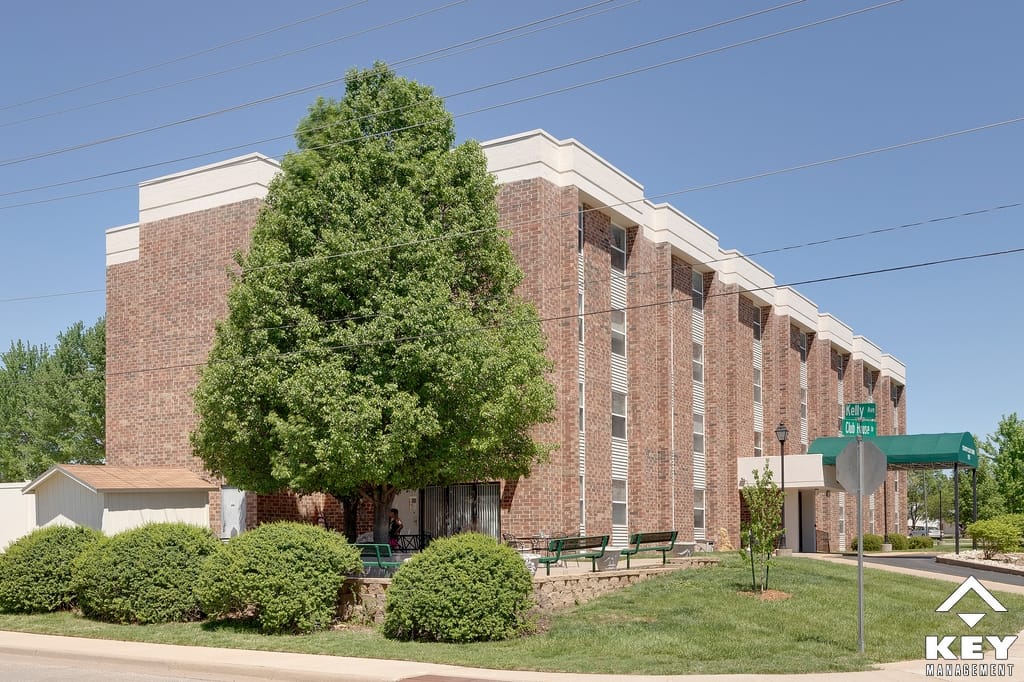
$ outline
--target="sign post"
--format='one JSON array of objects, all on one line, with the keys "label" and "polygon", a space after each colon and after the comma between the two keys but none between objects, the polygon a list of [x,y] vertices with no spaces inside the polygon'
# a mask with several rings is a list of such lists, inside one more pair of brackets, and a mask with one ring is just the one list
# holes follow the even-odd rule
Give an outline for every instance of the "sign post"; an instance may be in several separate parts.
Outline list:
[{"label": "sign post", "polygon": [[[878,447],[872,443],[863,441],[865,420],[875,415],[874,403],[845,405],[844,414],[844,434],[847,420],[854,421],[856,428],[856,442],[848,444],[838,456],[836,462],[836,471],[837,481],[845,490],[856,494],[857,507],[858,569],[858,651],[864,654],[864,609],[863,576],[863,496],[866,491],[874,490],[885,481],[888,460]],[[874,432],[874,424],[872,419],[872,436]]]}]

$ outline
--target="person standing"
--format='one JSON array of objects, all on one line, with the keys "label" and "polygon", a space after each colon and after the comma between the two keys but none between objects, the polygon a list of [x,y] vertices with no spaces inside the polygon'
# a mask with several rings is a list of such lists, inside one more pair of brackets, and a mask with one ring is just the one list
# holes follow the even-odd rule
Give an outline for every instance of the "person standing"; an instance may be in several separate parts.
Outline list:
[{"label": "person standing", "polygon": [[399,545],[399,536],[403,527],[403,523],[400,518],[397,508],[391,508],[389,512],[389,528],[388,532],[389,544],[393,551],[398,549]]}]

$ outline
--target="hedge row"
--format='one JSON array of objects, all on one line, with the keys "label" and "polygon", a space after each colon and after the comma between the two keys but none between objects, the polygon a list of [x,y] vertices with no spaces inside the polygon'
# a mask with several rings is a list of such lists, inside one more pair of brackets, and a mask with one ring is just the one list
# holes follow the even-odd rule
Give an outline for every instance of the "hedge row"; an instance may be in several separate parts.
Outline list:
[{"label": "hedge row", "polygon": [[[205,617],[251,619],[265,632],[307,632],[328,627],[335,617],[339,594],[346,576],[363,572],[359,551],[339,535],[315,526],[286,522],[263,525],[221,544],[208,530],[185,524],[163,523],[146,525],[108,538],[87,528],[59,526],[37,530],[11,545],[0,557],[0,612],[41,612],[78,607],[86,617],[118,623],[151,623],[196,620]],[[458,642],[497,640],[515,636],[528,629],[527,614],[531,606],[532,580],[517,552],[482,534],[468,533],[435,541],[398,571],[386,597],[384,634],[395,639]]]}]

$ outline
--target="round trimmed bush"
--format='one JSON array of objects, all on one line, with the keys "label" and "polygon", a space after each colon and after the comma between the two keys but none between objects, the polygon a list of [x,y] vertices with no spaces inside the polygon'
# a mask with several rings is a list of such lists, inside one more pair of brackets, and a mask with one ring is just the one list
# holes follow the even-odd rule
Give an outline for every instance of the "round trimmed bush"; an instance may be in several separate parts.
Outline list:
[{"label": "round trimmed bush", "polygon": [[491,537],[476,533],[464,533],[453,537],[436,540],[397,571],[386,594],[383,634],[391,639],[456,642],[495,641],[515,636],[527,630],[527,613],[532,604],[532,580],[523,560],[512,548],[500,544]]},{"label": "round trimmed bush", "polygon": [[891,544],[893,550],[907,550],[910,546],[908,537],[900,534],[889,534],[885,536],[885,541],[889,544]]},{"label": "round trimmed bush", "polygon": [[252,616],[264,632],[307,632],[328,627],[336,614],[339,594],[347,574],[362,573],[360,551],[347,543],[344,536],[316,526],[287,522],[279,522],[260,526],[231,539],[218,554],[209,558],[203,565],[199,580],[198,592],[204,611],[213,617],[234,616]]},{"label": "round trimmed bush", "polygon": [[910,549],[929,549],[933,548],[933,539],[927,536],[913,536],[908,539],[908,544]]},{"label": "round trimmed bush", "polygon": [[[863,534],[864,544],[864,551],[881,551],[883,540],[881,536],[874,534]],[[857,539],[855,536],[851,543],[852,550],[857,550]]]},{"label": "round trimmed bush", "polygon": [[1017,527],[1010,521],[997,518],[979,521],[969,524],[966,529],[966,534],[976,541],[983,551],[985,558],[990,559],[996,554],[1014,551],[1018,545],[1020,537]]},{"label": "round trimmed bush", "polygon": [[73,581],[79,605],[84,615],[96,619],[121,623],[149,623],[197,620],[202,615],[195,589],[201,566],[206,559],[220,550],[220,543],[208,529],[182,523],[154,523],[120,533],[97,543],[79,557],[74,566]]},{"label": "round trimmed bush", "polygon": [[73,605],[75,595],[72,586],[72,564],[77,557],[102,537],[102,533],[87,527],[57,525],[36,530],[12,543],[0,556],[0,611],[26,613],[48,612],[68,608]]}]

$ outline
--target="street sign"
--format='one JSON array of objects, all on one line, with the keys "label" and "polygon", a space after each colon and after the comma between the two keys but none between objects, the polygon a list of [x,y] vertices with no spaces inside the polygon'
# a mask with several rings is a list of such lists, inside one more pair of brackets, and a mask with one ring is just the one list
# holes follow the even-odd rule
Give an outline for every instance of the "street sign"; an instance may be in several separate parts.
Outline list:
[{"label": "street sign", "polygon": [[867,420],[872,420],[876,419],[876,403],[849,403],[844,405],[844,419],[850,418],[855,419],[859,418]]},{"label": "street sign", "polygon": [[[871,441],[862,441],[863,450],[864,470],[863,478],[864,490],[862,494],[869,494],[876,490],[885,480],[887,465],[886,455]],[[840,485],[848,492],[856,494],[858,487],[858,475],[857,458],[858,442],[852,440],[837,457],[836,464],[836,478]]]},{"label": "street sign", "polygon": [[877,435],[877,422],[872,419],[860,419],[844,418],[842,424],[842,436],[867,436],[872,437]]}]

